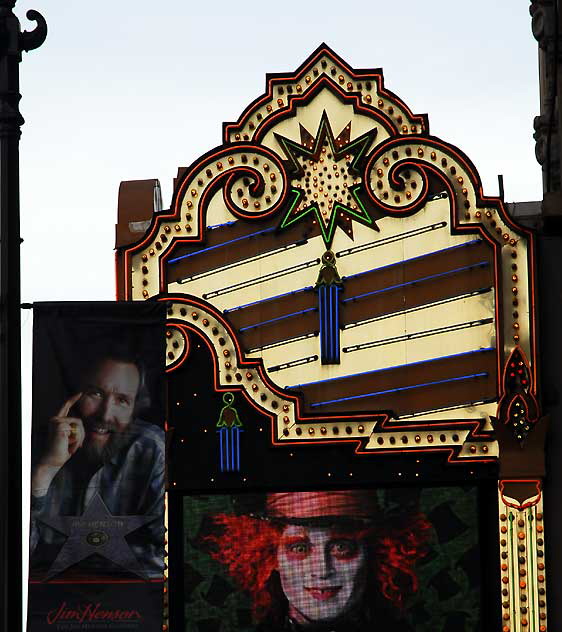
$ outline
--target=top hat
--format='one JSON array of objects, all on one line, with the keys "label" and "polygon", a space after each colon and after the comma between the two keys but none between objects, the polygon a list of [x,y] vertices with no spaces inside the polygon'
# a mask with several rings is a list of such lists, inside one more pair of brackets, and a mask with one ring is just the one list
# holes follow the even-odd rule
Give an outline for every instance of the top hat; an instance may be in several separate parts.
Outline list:
[{"label": "top hat", "polygon": [[373,522],[380,511],[374,491],[358,490],[337,490],[335,491],[320,491],[271,493],[267,495],[265,513],[267,518],[289,524],[314,525],[329,524],[345,522]]}]

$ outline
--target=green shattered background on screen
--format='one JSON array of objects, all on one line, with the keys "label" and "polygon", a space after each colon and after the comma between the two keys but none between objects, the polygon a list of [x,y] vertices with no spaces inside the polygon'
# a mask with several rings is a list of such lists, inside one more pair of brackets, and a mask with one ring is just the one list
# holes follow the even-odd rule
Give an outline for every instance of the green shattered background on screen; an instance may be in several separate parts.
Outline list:
[{"label": "green shattered background on screen", "polygon": [[[420,586],[419,591],[410,601],[408,609],[410,614],[407,618],[417,632],[426,632],[449,629],[461,632],[475,632],[480,630],[481,568],[478,517],[478,498],[477,489],[473,487],[448,487],[423,489],[420,498],[420,510],[427,515],[434,527],[430,543],[431,550],[428,556],[416,566]],[[438,535],[451,531],[449,540],[440,541]],[[443,596],[442,591],[449,583],[450,596]]]},{"label": "green shattered background on screen", "polygon": [[[416,632],[431,632],[447,630],[458,632],[475,632],[480,629],[480,559],[478,535],[478,497],[477,488],[457,486],[404,490],[390,489],[377,491],[380,506],[390,515],[401,508],[410,493],[419,494],[419,508],[432,522],[433,527],[430,539],[430,552],[417,566],[419,590],[406,604],[404,618]],[[255,628],[251,621],[251,605],[249,597],[238,589],[222,565],[193,545],[207,517],[219,513],[230,513],[234,511],[232,496],[226,495],[184,497],[184,566],[185,632],[253,632]],[[220,594],[220,599],[210,598],[211,586],[213,594]]]}]

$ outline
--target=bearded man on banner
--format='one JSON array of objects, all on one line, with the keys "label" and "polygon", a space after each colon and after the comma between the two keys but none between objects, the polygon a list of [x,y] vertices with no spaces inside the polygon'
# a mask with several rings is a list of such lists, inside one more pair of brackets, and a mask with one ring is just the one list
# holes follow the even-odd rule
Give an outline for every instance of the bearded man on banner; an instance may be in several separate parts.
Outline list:
[{"label": "bearded man on banner", "polygon": [[43,444],[32,469],[31,490],[30,566],[32,573],[48,579],[72,567],[86,570],[88,576],[127,571],[146,577],[163,577],[163,530],[165,457],[163,428],[138,419],[137,411],[147,406],[149,399],[142,362],[130,354],[114,351],[96,357],[83,374],[78,391],[64,401],[57,414],[49,419]]}]

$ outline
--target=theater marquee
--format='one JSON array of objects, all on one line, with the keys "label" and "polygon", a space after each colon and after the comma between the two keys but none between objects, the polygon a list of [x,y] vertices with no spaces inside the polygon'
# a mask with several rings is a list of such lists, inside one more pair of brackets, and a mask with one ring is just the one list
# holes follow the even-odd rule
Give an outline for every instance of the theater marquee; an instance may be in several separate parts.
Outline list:
[{"label": "theater marquee", "polygon": [[[398,507],[410,507],[412,547],[420,553],[410,571],[375,571],[380,614],[399,629],[512,630],[546,630],[544,536],[542,524],[542,443],[545,423],[538,423],[533,235],[510,219],[501,199],[484,195],[476,168],[458,148],[430,134],[427,116],[413,114],[402,100],[385,87],[381,70],[355,70],[323,44],[293,73],[267,75],[266,92],[251,103],[236,122],[223,124],[223,143],[178,172],[170,210],[159,210],[157,181],[122,182],[117,231],[117,283],[119,299],[164,301],[168,304],[167,357],[169,384],[168,452],[170,629],[219,629],[221,620],[228,630],[291,629],[288,625],[335,625],[352,618],[356,629],[366,629],[375,614],[362,604],[370,590],[356,583],[346,598],[344,584],[303,586],[304,602],[283,569],[283,544],[276,544],[277,558],[264,563],[265,580],[259,586],[235,565],[285,538],[290,524],[304,541],[288,550],[301,565],[315,545],[334,548],[334,565],[361,558],[362,545],[375,551],[384,537],[382,524],[406,528]],[[369,525],[335,546],[333,531],[354,516]],[[407,605],[393,611],[392,582],[412,588]],[[234,554],[236,528],[255,535]]]}]

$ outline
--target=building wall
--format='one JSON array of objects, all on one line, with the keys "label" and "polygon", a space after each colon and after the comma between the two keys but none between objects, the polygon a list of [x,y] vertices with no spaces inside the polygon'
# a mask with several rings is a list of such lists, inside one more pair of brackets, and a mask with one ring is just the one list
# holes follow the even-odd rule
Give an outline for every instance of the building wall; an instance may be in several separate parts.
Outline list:
[{"label": "building wall", "polygon": [[532,32],[538,42],[540,86],[540,112],[534,121],[537,160],[542,167],[543,177],[543,196],[540,220],[538,224],[538,272],[540,327],[540,362],[543,412],[550,417],[546,446],[547,474],[545,489],[546,514],[549,519],[547,549],[551,572],[549,580],[549,630],[562,629],[562,483],[562,466],[560,462],[562,451],[562,279],[560,272],[562,265],[562,183],[560,153],[562,122],[559,104],[562,91],[562,65],[560,61],[562,52],[561,3],[557,0],[533,0],[530,7]]}]

